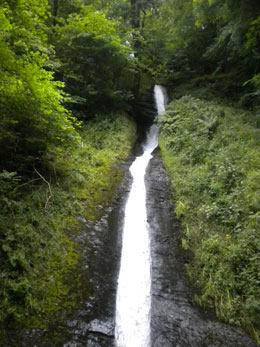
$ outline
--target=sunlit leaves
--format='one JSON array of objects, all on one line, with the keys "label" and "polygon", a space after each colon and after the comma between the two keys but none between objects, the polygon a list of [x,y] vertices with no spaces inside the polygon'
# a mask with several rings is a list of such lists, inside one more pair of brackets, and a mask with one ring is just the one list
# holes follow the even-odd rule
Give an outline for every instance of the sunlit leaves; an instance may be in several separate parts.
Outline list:
[{"label": "sunlit leaves", "polygon": [[[73,127],[73,119],[68,117],[68,113],[62,105],[63,97],[58,89],[60,85],[53,83],[53,74],[42,68],[48,59],[49,50],[44,22],[47,12],[47,1],[42,2],[17,0],[11,3],[4,2],[0,7],[0,15],[2,19],[0,26],[0,75],[1,79],[0,86],[1,127],[0,132],[0,139],[1,147],[0,152],[2,168],[18,168],[22,166],[32,164],[36,157],[42,156],[50,145],[57,142],[58,136],[64,144],[75,140],[78,136]],[[22,152],[26,156],[24,160]]]},{"label": "sunlit leaves", "polygon": [[67,21],[64,25],[56,26],[56,31],[55,42],[57,54],[60,59],[62,64],[60,70],[61,74],[66,86],[66,91],[72,95],[72,103],[68,104],[77,114],[80,118],[87,118],[93,116],[94,112],[107,111],[121,107],[127,99],[127,96],[131,90],[133,75],[131,69],[133,66],[133,61],[130,56],[131,52],[130,48],[120,37],[116,31],[115,22],[106,18],[104,14],[98,11],[92,6],[82,6],[81,11],[70,15]]}]

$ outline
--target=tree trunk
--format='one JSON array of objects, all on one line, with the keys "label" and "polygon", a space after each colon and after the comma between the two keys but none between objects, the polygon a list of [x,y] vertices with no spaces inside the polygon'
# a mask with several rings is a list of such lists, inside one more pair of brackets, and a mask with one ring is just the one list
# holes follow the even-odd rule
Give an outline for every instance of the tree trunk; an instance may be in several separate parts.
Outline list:
[{"label": "tree trunk", "polygon": [[53,25],[54,27],[57,23],[56,16],[57,18],[59,5],[59,0],[54,0],[53,3]]},{"label": "tree trunk", "polygon": [[[140,19],[141,5],[136,1],[138,0],[130,0],[131,6],[131,22],[133,29],[139,29],[140,27]],[[138,69],[135,76],[134,89],[134,93],[136,99],[139,95],[140,85],[141,75],[141,71]],[[138,55],[138,51],[140,46],[140,40],[138,36],[133,31],[134,45],[134,50],[135,56],[137,59]]]}]

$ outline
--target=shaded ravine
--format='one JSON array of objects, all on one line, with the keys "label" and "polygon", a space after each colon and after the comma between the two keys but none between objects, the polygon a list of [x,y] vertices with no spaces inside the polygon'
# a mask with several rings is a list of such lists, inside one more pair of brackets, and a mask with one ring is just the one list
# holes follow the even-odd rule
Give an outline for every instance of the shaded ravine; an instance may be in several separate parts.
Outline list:
[{"label": "shaded ravine", "polygon": [[188,281],[185,269],[185,264],[188,261],[187,254],[181,247],[181,228],[174,214],[174,207],[171,201],[171,189],[163,165],[159,149],[154,152],[147,170],[146,176],[147,198],[147,214],[150,227],[152,265],[152,289],[151,336],[151,347],[253,347],[260,346],[241,329],[230,326],[220,322],[215,318],[213,313],[206,312],[195,305],[192,300],[194,294],[194,290]]},{"label": "shaded ravine", "polygon": [[[213,314],[200,309],[193,303],[192,299],[194,292],[186,277],[185,264],[188,260],[186,254],[181,247],[181,229],[174,215],[174,207],[171,202],[171,189],[162,162],[159,149],[156,149],[146,171],[147,218],[149,225],[152,265],[152,280],[151,291],[152,295],[151,310],[151,347],[255,347],[260,346],[240,329],[231,327],[222,323],[215,319]],[[80,267],[81,278],[85,281],[84,288],[81,299],[77,304],[77,308],[69,315],[65,309],[60,316],[50,324],[47,331],[25,329],[19,332],[9,332],[9,342],[1,347],[115,347],[114,333],[115,325],[115,308],[117,284],[119,269],[125,206],[129,193],[132,181],[128,169],[134,159],[134,154],[126,163],[121,166],[124,176],[111,207],[104,209],[102,218],[98,221],[90,221],[82,220],[82,230],[75,239],[82,250],[83,258]],[[135,154],[140,155],[140,149],[137,145]]]},{"label": "shaded ravine", "polygon": [[[146,169],[152,157],[152,153],[158,145],[158,140],[159,130],[158,126],[154,123],[147,132],[145,141],[143,141],[142,147],[143,153],[135,159],[129,170],[133,178],[133,181],[125,209],[123,234],[122,241],[122,247],[116,304],[116,314],[115,341],[117,347],[150,347],[151,305],[151,265],[150,246],[149,223],[147,219],[145,177]],[[158,117],[165,111],[165,98],[166,92],[162,86],[155,85],[154,90],[154,96]]]},{"label": "shaded ravine", "polygon": [[130,168],[133,179],[130,193],[126,205],[125,209],[120,270],[119,274],[116,305],[116,327],[115,332],[116,346],[121,347],[129,347],[133,346],[146,347],[150,345],[150,331],[151,283],[150,266],[151,262],[150,253],[150,241],[148,229],[146,207],[146,192],[144,179],[146,168],[151,158],[151,152],[158,146],[158,127],[154,124],[148,132],[147,139],[143,147],[144,153],[136,158]]},{"label": "shaded ravine", "polygon": [[70,313],[65,308],[58,316],[48,323],[46,330],[38,329],[24,329],[19,331],[9,330],[6,344],[0,344],[1,347],[106,347],[114,347],[114,333],[115,325],[114,321],[117,284],[122,240],[121,240],[124,216],[124,208],[129,192],[132,180],[128,171],[129,167],[134,159],[134,155],[118,168],[123,172],[123,178],[118,188],[112,204],[104,209],[100,206],[102,216],[99,220],[89,221],[79,218],[82,225],[82,229],[74,239],[81,250],[82,258],[77,272],[81,274],[81,279],[84,283],[81,284],[82,294],[78,299],[76,308]]}]

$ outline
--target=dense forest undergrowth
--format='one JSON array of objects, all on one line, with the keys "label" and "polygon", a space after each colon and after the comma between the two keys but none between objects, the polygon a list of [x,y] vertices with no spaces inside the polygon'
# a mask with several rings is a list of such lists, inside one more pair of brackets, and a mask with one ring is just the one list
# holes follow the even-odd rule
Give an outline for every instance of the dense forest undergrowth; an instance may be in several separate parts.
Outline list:
[{"label": "dense forest undergrowth", "polygon": [[218,101],[207,101],[187,95],[170,103],[165,114],[158,121],[161,130],[160,137],[160,145],[165,163],[174,189],[174,198],[176,202],[176,213],[183,225],[183,248],[191,250],[194,255],[194,260],[187,268],[189,276],[194,284],[200,289],[200,293],[195,299],[200,305],[214,308],[218,316],[226,322],[243,327],[259,340],[259,312],[260,294],[259,277],[260,259],[259,255],[260,243],[259,235],[260,225],[260,213],[259,209],[260,201],[260,130],[256,126],[259,120],[253,113],[237,108],[225,106]]},{"label": "dense forest undergrowth", "polygon": [[[54,152],[50,152],[48,162],[51,167],[48,176],[44,176],[35,168],[34,178],[27,182],[20,184],[21,177],[12,173],[2,172],[1,177],[1,201],[3,205],[1,212],[1,252],[2,256],[1,269],[0,313],[1,321],[6,323],[16,321],[35,326],[41,325],[62,308],[73,309],[75,302],[66,299],[71,290],[80,291],[80,281],[75,278],[77,264],[80,259],[80,253],[75,243],[70,241],[81,228],[81,224],[75,217],[87,219],[95,219],[101,216],[103,207],[111,201],[116,187],[121,178],[122,173],[118,168],[119,163],[126,159],[129,154],[135,139],[135,125],[126,115],[115,114],[107,116],[101,116],[90,122],[81,130],[82,142],[72,150],[54,148]],[[70,283],[76,283],[77,289]]]}]

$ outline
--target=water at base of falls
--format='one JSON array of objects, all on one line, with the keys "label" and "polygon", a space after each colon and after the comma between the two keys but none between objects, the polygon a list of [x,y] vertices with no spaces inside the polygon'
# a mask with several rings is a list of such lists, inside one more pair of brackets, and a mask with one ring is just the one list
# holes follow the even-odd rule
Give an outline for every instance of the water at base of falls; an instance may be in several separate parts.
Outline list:
[{"label": "water at base of falls", "polygon": [[[152,125],[147,136],[147,140],[143,146],[143,155],[136,158],[130,168],[130,171],[133,177],[133,182],[125,210],[122,251],[116,303],[116,322],[115,335],[117,347],[150,347],[150,320],[151,298],[151,270],[149,227],[147,222],[146,201],[146,192],[144,179],[146,168],[153,154],[151,154],[158,144],[158,126]],[[155,98],[159,116],[164,110],[164,97],[162,87],[155,85]]]}]

